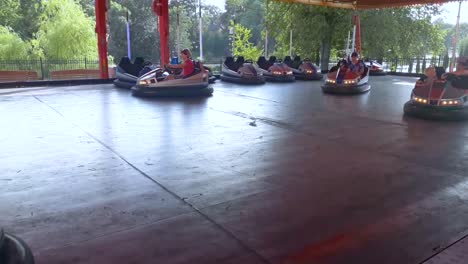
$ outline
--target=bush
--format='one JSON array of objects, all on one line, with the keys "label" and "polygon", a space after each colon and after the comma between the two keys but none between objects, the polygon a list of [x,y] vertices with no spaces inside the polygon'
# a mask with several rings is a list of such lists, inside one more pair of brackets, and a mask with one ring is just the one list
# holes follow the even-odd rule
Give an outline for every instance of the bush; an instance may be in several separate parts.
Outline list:
[{"label": "bush", "polygon": [[468,56],[468,38],[465,38],[460,41],[460,51],[459,56]]},{"label": "bush", "polygon": [[14,32],[10,29],[2,26],[0,26],[0,60],[4,60],[23,59],[27,58],[29,53],[31,49],[31,45],[29,43],[25,42],[20,38],[18,34]]}]

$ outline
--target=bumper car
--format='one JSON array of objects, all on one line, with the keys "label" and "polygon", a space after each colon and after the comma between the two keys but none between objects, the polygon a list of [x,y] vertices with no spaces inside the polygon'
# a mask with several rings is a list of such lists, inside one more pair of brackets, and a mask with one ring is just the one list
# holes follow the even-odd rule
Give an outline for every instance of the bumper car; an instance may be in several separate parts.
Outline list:
[{"label": "bumper car", "polygon": [[24,241],[15,236],[5,233],[0,227],[0,263],[5,264],[35,264],[34,259],[30,249]]},{"label": "bumper car", "polygon": [[296,80],[322,80],[323,76],[320,72],[318,68],[308,59],[307,58],[303,61],[300,60],[302,59],[298,56],[295,57],[293,62],[290,56],[286,56],[283,62],[292,69],[293,75],[294,75]]},{"label": "bumper car", "polygon": [[140,72],[147,66],[151,65],[145,65],[144,59],[140,57],[136,57],[133,64],[128,57],[122,57],[116,69],[116,78],[114,81],[114,85],[118,87],[123,88],[129,89],[136,84],[138,78],[141,74]]},{"label": "bumper car", "polygon": [[341,94],[358,94],[363,93],[369,91],[371,87],[368,82],[369,78],[369,71],[367,67],[364,67],[364,73],[361,75],[355,73],[347,69],[346,62],[342,61],[338,65],[333,67],[328,74],[324,85],[322,85],[322,90],[324,93]]},{"label": "bumper car", "polygon": [[217,78],[214,76],[212,71],[211,68],[210,68],[206,66],[204,66],[204,68],[207,72],[208,70],[208,80],[209,84],[211,84],[215,83],[215,82]]},{"label": "bumper car", "polygon": [[221,80],[234,83],[245,84],[265,84],[265,79],[262,73],[258,71],[252,64],[252,61],[244,61],[244,57],[238,57],[236,61],[234,61],[233,57],[227,57],[225,61],[222,66]]},{"label": "bumper car", "polygon": [[[211,96],[213,92],[213,88],[209,87],[209,73],[198,61],[195,65],[195,71],[187,77],[167,80],[167,76],[171,74],[158,68],[147,73],[138,78],[136,85],[131,88],[132,92],[132,95],[146,97],[183,97],[206,96]],[[177,76],[178,72],[172,72]]]},{"label": "bumper car", "polygon": [[258,58],[257,64],[258,68],[257,66],[258,71],[263,75],[266,81],[275,82],[294,82],[295,78],[293,74],[292,69],[284,63],[276,61],[276,57],[271,56],[267,62],[264,56]]},{"label": "bumper car", "polygon": [[379,63],[375,61],[367,60],[366,62],[365,60],[365,64],[369,69],[369,75],[374,76],[381,76],[386,75],[386,73],[383,69],[383,66]]},{"label": "bumper car", "polygon": [[468,57],[467,56],[467,70],[463,73],[452,73],[444,74],[444,69],[440,67],[426,69],[426,75],[417,81],[411,94],[411,98],[404,106],[404,114],[425,119],[454,121],[459,120],[468,120]]}]

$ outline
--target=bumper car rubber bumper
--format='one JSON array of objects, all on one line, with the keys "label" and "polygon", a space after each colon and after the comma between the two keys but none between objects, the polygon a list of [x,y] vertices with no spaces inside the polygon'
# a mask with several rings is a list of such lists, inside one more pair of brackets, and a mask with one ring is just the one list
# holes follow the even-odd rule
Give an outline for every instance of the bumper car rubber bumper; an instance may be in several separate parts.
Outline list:
[{"label": "bumper car rubber bumper", "polygon": [[211,96],[213,92],[213,88],[205,85],[197,85],[177,87],[149,87],[136,85],[131,88],[132,92],[132,95],[136,96],[147,97],[188,97],[207,96]]},{"label": "bumper car rubber bumper", "polygon": [[330,84],[326,84],[322,85],[322,90],[324,93],[339,94],[358,94],[363,93],[369,91],[371,87],[369,83],[363,83],[365,84],[355,85],[344,85]]},{"label": "bumper car rubber bumper", "polygon": [[412,101],[408,101],[404,106],[404,111],[405,115],[426,119],[437,120],[455,121],[460,120],[468,120],[468,108],[463,106],[456,106],[444,107],[429,105],[423,105],[416,103]]},{"label": "bumper car rubber bumper", "polygon": [[265,83],[265,79],[262,77],[251,78],[237,77],[222,74],[220,78],[223,81],[234,83],[243,84],[263,84]]},{"label": "bumper car rubber bumper", "polygon": [[28,245],[22,240],[12,235],[5,233],[0,228],[0,263],[5,264],[34,264],[34,258]]}]

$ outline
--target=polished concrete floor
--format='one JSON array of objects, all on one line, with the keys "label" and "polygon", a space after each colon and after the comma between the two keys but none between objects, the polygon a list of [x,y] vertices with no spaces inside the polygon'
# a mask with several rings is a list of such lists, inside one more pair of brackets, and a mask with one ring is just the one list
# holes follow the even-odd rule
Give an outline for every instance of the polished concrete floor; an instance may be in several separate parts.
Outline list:
[{"label": "polished concrete floor", "polygon": [[24,239],[31,247],[39,264],[72,263],[273,263],[291,264],[308,263],[410,264],[423,262],[466,234],[468,227],[468,122],[434,122],[403,117],[403,105],[409,96],[416,78],[385,76],[371,78],[372,89],[370,93],[354,96],[323,95],[320,89],[321,82],[298,82],[290,84],[267,84],[260,86],[242,86],[218,82],[213,97],[198,99],[146,99],[132,97],[128,90],[117,89],[110,85],[0,90],[0,226]]}]

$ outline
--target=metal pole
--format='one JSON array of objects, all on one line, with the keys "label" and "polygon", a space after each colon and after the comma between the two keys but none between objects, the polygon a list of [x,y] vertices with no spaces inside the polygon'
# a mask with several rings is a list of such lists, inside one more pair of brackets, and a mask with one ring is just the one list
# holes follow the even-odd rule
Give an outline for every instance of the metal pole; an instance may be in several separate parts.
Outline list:
[{"label": "metal pole", "polygon": [[293,32],[294,31],[290,30],[290,43],[289,56],[292,56],[292,44]]},{"label": "metal pole", "polygon": [[97,34],[98,48],[100,71],[100,75],[101,79],[109,79],[108,70],[107,45],[107,40],[106,13],[107,11],[106,0],[96,0],[95,3],[96,25],[95,29]]},{"label": "metal pole", "polygon": [[203,46],[202,29],[202,16],[201,10],[202,6],[201,4],[201,0],[199,0],[199,36],[200,54],[200,59],[202,62],[203,58]]},{"label": "metal pole", "polygon": [[179,6],[177,6],[176,21],[176,46],[177,54],[180,54],[180,21],[180,11]]},{"label": "metal pole", "polygon": [[353,18],[356,31],[355,36],[355,49],[352,50],[355,51],[361,56],[362,54],[362,52],[361,37],[360,22],[359,16],[356,12]]},{"label": "metal pole", "polygon": [[128,58],[132,59],[131,58],[131,40],[130,31],[129,14],[128,10],[127,8],[126,19],[126,23],[127,39],[127,50]]},{"label": "metal pole", "polygon": [[[353,28],[353,32],[352,47],[351,52],[354,52],[355,48],[356,34],[356,26],[355,24]],[[348,53],[347,55],[349,55]]]},{"label": "metal pole", "polygon": [[456,30],[455,35],[453,39],[452,58],[449,71],[452,72],[454,68],[456,60],[456,54],[457,44],[459,32],[459,27],[460,13],[462,1],[459,1],[459,6],[457,19],[456,26]]},{"label": "metal pole", "polygon": [[[265,46],[264,55],[266,59],[268,56],[268,25],[267,21],[265,21],[265,25],[266,29],[265,34]],[[265,18],[268,13],[268,6],[269,0],[267,0],[266,3],[266,13]]]},{"label": "metal pole", "polygon": [[348,35],[346,43],[345,52],[347,56],[349,53],[350,45],[349,47],[350,43],[350,31],[348,31]]},{"label": "metal pole", "polygon": [[170,58],[168,41],[169,39],[169,17],[168,0],[161,0],[158,4],[161,13],[159,15],[158,13],[159,23],[160,45],[160,54],[161,58],[160,65],[162,66],[170,62]]}]

